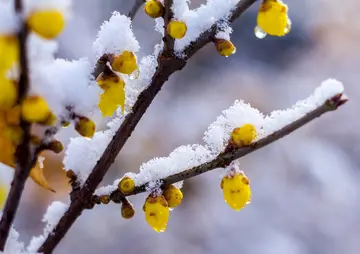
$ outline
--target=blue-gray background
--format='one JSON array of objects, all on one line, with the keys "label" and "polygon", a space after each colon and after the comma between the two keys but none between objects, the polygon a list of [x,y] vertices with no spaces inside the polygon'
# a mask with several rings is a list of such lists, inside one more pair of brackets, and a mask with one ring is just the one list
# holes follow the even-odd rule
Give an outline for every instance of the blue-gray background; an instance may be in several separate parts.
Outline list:
[{"label": "blue-gray background", "polygon": [[[241,159],[241,167],[250,178],[253,194],[252,203],[239,213],[231,210],[222,199],[218,170],[184,182],[184,204],[172,212],[166,233],[156,234],[146,223],[141,209],[144,195],[131,198],[136,208],[136,215],[131,221],[122,219],[119,205],[112,204],[85,211],[55,251],[60,254],[77,253],[96,254],[100,253],[155,254],[191,253],[224,254],[335,254],[339,253],[356,254],[360,252],[360,156],[359,114],[360,30],[359,1],[351,0],[304,1],[286,0],[293,25],[291,33],[283,38],[267,38],[259,41],[253,34],[256,19],[257,3],[234,23],[232,39],[237,48],[237,53],[229,58],[221,58],[211,45],[206,46],[190,60],[186,68],[172,76],[149,109],[104,181],[110,183],[128,171],[137,172],[141,163],[157,156],[165,156],[182,144],[202,143],[202,136],[208,125],[236,99],[242,99],[265,112],[289,107],[298,100],[307,97],[325,78],[334,77],[344,82],[350,102],[339,110],[324,116],[276,143]],[[59,57],[74,59],[91,55],[91,45],[102,22],[110,17],[112,11],[117,10],[125,15],[131,7],[132,0],[76,0],[73,19],[60,39]],[[26,244],[33,235],[42,234],[41,217],[52,200],[67,200],[68,186],[56,158],[49,156],[45,171],[58,194],[49,194],[29,181],[15,225]],[[154,21],[148,17],[140,10],[133,24],[135,34],[141,45],[140,57],[149,54],[161,36],[153,30]],[[192,7],[199,6],[203,1],[192,0]]]}]

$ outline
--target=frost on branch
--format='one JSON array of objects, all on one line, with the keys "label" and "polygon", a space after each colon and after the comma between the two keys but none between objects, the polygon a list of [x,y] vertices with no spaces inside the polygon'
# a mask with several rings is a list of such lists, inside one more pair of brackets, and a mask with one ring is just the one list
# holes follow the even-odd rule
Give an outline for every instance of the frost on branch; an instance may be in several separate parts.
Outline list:
[{"label": "frost on branch", "polygon": [[44,231],[42,235],[35,237],[32,238],[28,247],[27,248],[28,253],[37,253],[37,252],[39,248],[47,237],[52,231],[66,211],[68,209],[68,205],[58,201],[54,201],[48,208],[45,214],[44,215],[42,221],[47,224],[44,228]]}]

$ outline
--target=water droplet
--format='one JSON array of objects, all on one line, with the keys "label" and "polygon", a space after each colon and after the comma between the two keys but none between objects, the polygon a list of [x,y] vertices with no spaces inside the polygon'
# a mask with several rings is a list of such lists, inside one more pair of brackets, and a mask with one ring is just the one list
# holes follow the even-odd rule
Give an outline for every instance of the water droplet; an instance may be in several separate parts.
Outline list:
[{"label": "water droplet", "polygon": [[256,26],[254,30],[255,35],[258,39],[262,39],[266,37],[267,34],[258,26]]},{"label": "water droplet", "polygon": [[288,17],[287,24],[287,25],[284,31],[285,34],[289,33],[291,29],[292,23],[290,19]]},{"label": "water droplet", "polygon": [[140,71],[138,67],[133,73],[131,73],[129,77],[131,80],[135,80],[139,78],[140,74]]}]

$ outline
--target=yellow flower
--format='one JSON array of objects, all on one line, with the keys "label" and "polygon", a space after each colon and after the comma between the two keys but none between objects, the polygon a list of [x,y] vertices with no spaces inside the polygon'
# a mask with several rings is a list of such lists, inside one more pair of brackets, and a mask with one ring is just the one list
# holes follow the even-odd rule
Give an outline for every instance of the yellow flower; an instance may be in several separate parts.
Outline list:
[{"label": "yellow flower", "polygon": [[251,191],[248,179],[243,173],[237,173],[233,176],[226,176],[222,179],[221,183],[221,187],[223,190],[224,199],[231,208],[237,211],[238,211],[245,207],[245,205],[250,203],[251,201]]},{"label": "yellow flower", "polygon": [[176,39],[180,39],[184,37],[187,31],[187,27],[185,23],[181,21],[171,20],[167,26],[167,31],[170,36]]},{"label": "yellow flower", "polygon": [[32,13],[28,18],[27,21],[29,28],[39,35],[40,36],[46,39],[53,39],[59,35],[61,33],[65,26],[65,20],[63,15],[60,11],[56,10],[40,10],[42,11],[37,11]]},{"label": "yellow flower", "polygon": [[114,84],[105,90],[100,96],[100,101],[98,106],[100,110],[102,113],[103,117],[109,116],[111,117],[119,106],[121,107],[122,111],[124,114],[125,98],[124,82],[120,82],[122,83],[118,83]]},{"label": "yellow flower", "polygon": [[[17,91],[16,84],[12,81],[0,75],[0,110],[5,109],[10,109],[15,103],[17,99]],[[2,55],[0,58],[0,62],[2,57]]]},{"label": "yellow flower", "polygon": [[111,63],[112,68],[116,71],[125,74],[130,74],[134,72],[138,67],[137,65],[137,61],[136,57],[134,53],[129,51],[124,51],[123,53],[119,55],[115,55]]},{"label": "yellow flower", "polygon": [[169,211],[168,204],[164,196],[160,195],[161,196],[152,197],[154,196],[149,195],[146,200],[143,209],[145,213],[145,218],[148,224],[157,232],[164,232],[166,229],[169,217]]},{"label": "yellow flower", "polygon": [[264,33],[274,36],[283,36],[287,34],[290,30],[290,21],[288,17],[288,10],[287,5],[280,0],[264,0],[260,6],[258,13],[257,20],[257,24],[261,29]]},{"label": "yellow flower", "polygon": [[227,40],[221,39],[217,39],[215,43],[216,44],[216,48],[219,54],[223,56],[227,57],[235,53],[236,52],[236,48],[232,43],[232,42]]},{"label": "yellow flower", "polygon": [[167,201],[169,208],[174,208],[179,205],[181,204],[183,198],[183,194],[180,189],[179,189],[172,185],[168,185],[165,189],[163,193],[164,196]]},{"label": "yellow flower", "polygon": [[[11,68],[14,64],[14,63],[18,61],[19,55],[19,47],[18,42],[16,36],[6,35],[0,35],[0,71],[0,75],[4,75],[3,71],[6,71]],[[0,82],[3,82],[2,79]]]},{"label": "yellow flower", "polygon": [[162,16],[164,12],[164,7],[159,1],[155,0],[150,0],[146,2],[145,5],[144,9],[146,14],[152,18],[158,18]]},{"label": "yellow flower", "polygon": [[121,193],[126,194],[128,194],[134,191],[135,187],[135,183],[134,180],[127,176],[124,176],[120,181],[118,185],[118,189]]},{"label": "yellow flower", "polygon": [[26,98],[25,98],[23,102],[22,101],[21,110],[22,116],[26,121],[31,122],[44,122],[51,114],[50,108],[49,108],[48,104],[45,99],[39,96],[30,96]]},{"label": "yellow flower", "polygon": [[257,136],[256,128],[251,124],[246,124],[242,126],[233,130],[231,134],[231,140],[233,144],[238,147],[250,145],[254,140]]},{"label": "yellow flower", "polygon": [[106,74],[102,72],[103,73],[100,73],[96,80],[97,82],[97,83],[101,89],[106,90],[109,88],[113,86],[120,85],[125,86],[125,84],[124,82],[119,76],[112,72]]},{"label": "yellow flower", "polygon": [[2,209],[5,204],[7,198],[8,192],[8,187],[4,185],[0,185],[0,210]]},{"label": "yellow flower", "polygon": [[78,133],[84,137],[89,138],[93,137],[93,134],[94,136],[96,130],[96,126],[94,122],[91,120],[85,117],[79,117],[79,118],[75,125],[75,129]]}]

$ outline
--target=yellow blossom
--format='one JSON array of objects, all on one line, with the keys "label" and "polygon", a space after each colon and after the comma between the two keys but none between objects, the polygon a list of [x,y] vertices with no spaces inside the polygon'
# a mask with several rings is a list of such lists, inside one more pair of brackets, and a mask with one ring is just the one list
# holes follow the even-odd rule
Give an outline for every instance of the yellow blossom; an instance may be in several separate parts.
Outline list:
[{"label": "yellow blossom", "polygon": [[89,138],[93,137],[93,134],[94,136],[96,130],[96,126],[94,122],[91,120],[85,117],[79,117],[79,118],[75,125],[75,129],[78,133],[84,137]]},{"label": "yellow blossom", "polygon": [[167,26],[167,31],[170,36],[176,39],[180,39],[184,37],[187,31],[187,27],[185,23],[181,21],[173,20],[172,21],[171,20]]},{"label": "yellow blossom", "polygon": [[22,116],[26,121],[33,122],[42,122],[46,120],[49,116],[51,113],[49,106],[45,99],[40,96],[30,96],[26,98],[25,98],[23,102],[22,101],[21,110]]},{"label": "yellow blossom", "polygon": [[264,0],[260,6],[258,13],[257,20],[257,24],[261,29],[264,33],[274,36],[283,36],[287,34],[290,30],[290,21],[288,17],[288,10],[287,5],[280,0]]},{"label": "yellow blossom", "polygon": [[[15,104],[17,97],[17,91],[16,84],[12,81],[0,75],[0,110],[5,109],[9,109]],[[0,60],[1,62],[1,57]]]},{"label": "yellow blossom", "polygon": [[127,176],[124,176],[120,181],[118,185],[118,189],[121,193],[126,194],[128,194],[135,190],[135,184],[134,180]]},{"label": "yellow blossom", "polygon": [[125,98],[124,82],[123,81],[119,83],[115,83],[105,90],[104,91],[100,96],[100,101],[98,106],[99,108],[102,113],[103,117],[109,116],[111,117],[119,106],[121,107],[122,111],[124,114]]},{"label": "yellow blossom", "polygon": [[168,185],[165,189],[163,193],[164,196],[168,203],[168,207],[170,208],[174,208],[179,205],[181,204],[183,198],[183,194],[180,189],[176,188],[174,185]]},{"label": "yellow blossom", "polygon": [[[16,37],[17,36],[9,35],[0,35],[0,71],[0,75],[5,77],[3,72],[6,71],[11,68],[14,64],[14,63],[18,61],[19,55],[19,48],[18,41]],[[1,79],[0,82],[4,82]]]},{"label": "yellow blossom", "polygon": [[216,48],[218,52],[221,56],[223,56],[227,57],[235,53],[236,52],[236,48],[235,47],[232,43],[231,41],[222,39],[217,39],[215,43],[216,44]]},{"label": "yellow blossom", "polygon": [[251,124],[244,124],[244,125],[238,128],[236,128],[232,131],[231,136],[232,143],[238,147],[245,146],[251,144],[257,136],[257,134],[255,126]]},{"label": "yellow blossom", "polygon": [[157,0],[150,0],[146,2],[145,5],[144,9],[146,14],[152,18],[158,18],[162,16],[164,12],[164,6]]},{"label": "yellow blossom", "polygon": [[0,185],[0,210],[2,209],[5,204],[7,198],[8,192],[8,187],[4,185]]},{"label": "yellow blossom", "polygon": [[30,14],[30,15],[27,20],[28,25],[31,30],[32,30],[40,36],[46,39],[53,39],[59,35],[61,33],[65,26],[65,21],[64,16],[61,11],[57,10],[43,10],[39,11],[36,11]]},{"label": "yellow blossom", "polygon": [[160,195],[161,196],[152,197],[154,196],[149,195],[146,200],[143,209],[145,213],[145,218],[148,224],[157,232],[164,232],[166,229],[169,217],[169,211],[168,204],[164,196]]},{"label": "yellow blossom", "polygon": [[221,183],[221,187],[223,190],[224,199],[231,208],[237,211],[238,211],[245,207],[245,205],[251,202],[251,191],[248,179],[243,173],[235,173],[235,175],[233,176],[226,176],[222,179]]},{"label": "yellow blossom", "polygon": [[121,53],[123,54],[117,55],[115,55],[111,63],[112,68],[116,71],[125,74],[130,74],[134,72],[138,67],[137,65],[137,61],[136,57],[134,53],[129,51],[125,51]]}]

